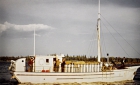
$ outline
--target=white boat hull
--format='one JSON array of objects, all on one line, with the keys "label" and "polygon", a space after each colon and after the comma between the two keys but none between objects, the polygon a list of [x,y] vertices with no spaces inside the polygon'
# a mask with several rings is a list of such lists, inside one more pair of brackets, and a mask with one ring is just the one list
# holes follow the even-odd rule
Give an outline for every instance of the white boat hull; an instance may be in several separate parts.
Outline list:
[{"label": "white boat hull", "polygon": [[61,73],[57,72],[59,73],[53,72],[48,73],[46,72],[14,72],[14,74],[15,78],[19,81],[17,82],[24,83],[29,83],[27,82],[36,83],[71,83],[75,82],[79,83],[86,82],[114,82],[118,81],[133,80],[134,74],[134,73],[138,68],[140,66],[132,66],[134,67],[129,67],[126,69],[114,70],[111,72],[99,72],[83,73]]}]

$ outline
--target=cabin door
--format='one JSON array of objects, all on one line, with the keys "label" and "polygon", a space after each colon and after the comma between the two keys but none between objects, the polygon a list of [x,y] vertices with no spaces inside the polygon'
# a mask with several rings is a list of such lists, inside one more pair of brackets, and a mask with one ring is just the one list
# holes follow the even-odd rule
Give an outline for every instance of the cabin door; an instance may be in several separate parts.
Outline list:
[{"label": "cabin door", "polygon": [[53,71],[55,71],[56,62],[56,58],[53,58]]}]

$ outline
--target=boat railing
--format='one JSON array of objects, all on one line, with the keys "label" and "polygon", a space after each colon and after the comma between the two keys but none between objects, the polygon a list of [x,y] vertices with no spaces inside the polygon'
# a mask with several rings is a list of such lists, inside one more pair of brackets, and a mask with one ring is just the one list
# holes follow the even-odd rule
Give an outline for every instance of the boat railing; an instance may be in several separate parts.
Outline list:
[{"label": "boat railing", "polygon": [[64,72],[100,72],[102,67],[99,63],[95,64],[78,64],[74,65],[74,64],[65,65],[64,70],[65,68]]},{"label": "boat railing", "polygon": [[[59,67],[55,68],[57,67],[51,66],[35,66],[35,72],[47,72],[45,71],[49,72],[65,72],[69,73],[74,72],[101,72],[102,70],[102,64],[98,63],[94,64],[67,64],[63,67],[62,68],[60,63]],[[55,70],[58,69],[57,71]],[[62,70],[63,68],[63,71]]]}]

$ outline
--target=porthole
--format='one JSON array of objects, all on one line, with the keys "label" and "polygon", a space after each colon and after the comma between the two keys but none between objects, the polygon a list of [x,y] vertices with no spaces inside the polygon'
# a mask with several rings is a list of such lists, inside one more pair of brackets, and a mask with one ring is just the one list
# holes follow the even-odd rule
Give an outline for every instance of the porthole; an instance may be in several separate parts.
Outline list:
[{"label": "porthole", "polygon": [[40,65],[44,65],[44,59],[40,59],[39,62]]}]

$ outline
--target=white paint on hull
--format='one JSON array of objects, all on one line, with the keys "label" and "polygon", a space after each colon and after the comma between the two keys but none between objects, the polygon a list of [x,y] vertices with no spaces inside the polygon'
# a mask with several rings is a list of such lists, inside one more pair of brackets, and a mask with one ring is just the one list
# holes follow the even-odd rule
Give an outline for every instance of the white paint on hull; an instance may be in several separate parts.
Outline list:
[{"label": "white paint on hull", "polygon": [[114,82],[118,81],[133,80],[134,74],[133,74],[137,69],[140,66],[132,66],[134,67],[128,67],[127,69],[115,70],[111,71],[113,72],[99,72],[83,73],[61,73],[57,72],[59,73],[53,72],[47,73],[41,72],[43,73],[39,72],[14,72],[14,74],[17,80],[22,83],[30,82],[33,83],[71,83],[75,82],[79,83],[86,82]]}]

